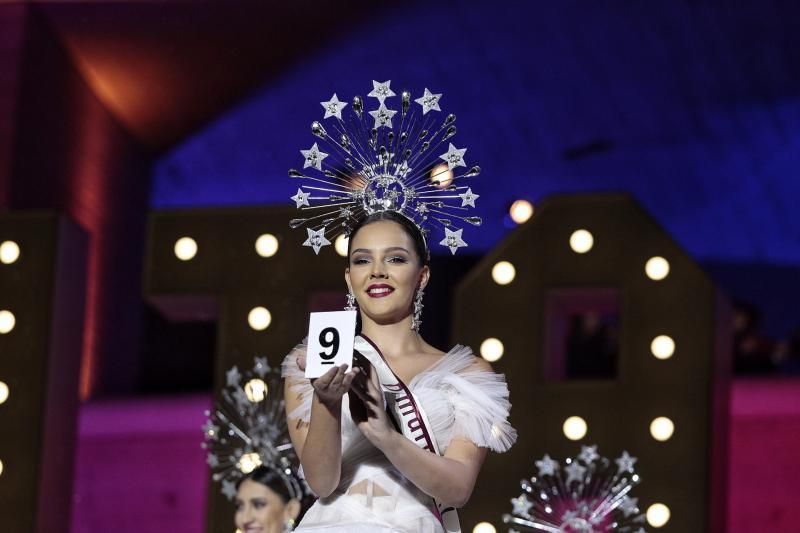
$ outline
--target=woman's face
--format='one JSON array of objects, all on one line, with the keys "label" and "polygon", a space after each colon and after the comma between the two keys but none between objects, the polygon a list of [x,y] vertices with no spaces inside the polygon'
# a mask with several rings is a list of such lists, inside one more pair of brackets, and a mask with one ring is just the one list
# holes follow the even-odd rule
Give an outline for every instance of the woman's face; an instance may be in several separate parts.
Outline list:
[{"label": "woman's face", "polygon": [[282,533],[287,520],[294,517],[290,511],[290,504],[285,504],[279,495],[263,484],[247,479],[240,484],[235,501],[236,506],[235,519],[235,525],[243,533]]},{"label": "woman's face", "polygon": [[420,260],[415,251],[413,239],[400,224],[392,221],[381,220],[362,227],[355,235],[350,245],[351,252],[345,278],[357,300],[360,308],[367,317],[379,324],[389,324],[398,322],[409,316],[417,287],[426,285],[429,275],[428,266],[420,266]]}]

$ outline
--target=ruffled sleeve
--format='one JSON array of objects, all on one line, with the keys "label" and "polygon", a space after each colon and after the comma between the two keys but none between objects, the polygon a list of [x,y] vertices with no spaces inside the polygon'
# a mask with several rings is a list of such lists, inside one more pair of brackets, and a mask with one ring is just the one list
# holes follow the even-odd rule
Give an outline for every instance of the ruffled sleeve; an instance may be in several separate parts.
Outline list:
[{"label": "ruffled sleeve", "polygon": [[508,420],[510,412],[509,392],[504,375],[495,373],[485,361],[474,356],[468,347],[456,346],[431,371],[419,376],[419,387],[435,387],[443,392],[452,410],[452,417],[447,417],[444,440],[447,444],[454,438],[462,438],[470,441],[480,447],[485,447],[497,452],[505,452],[513,445],[517,437],[517,433]]},{"label": "ruffled sleeve", "polygon": [[304,341],[297,345],[284,359],[282,365],[282,376],[285,380],[285,385],[291,393],[296,394],[300,401],[299,405],[286,415],[288,419],[298,419],[307,423],[310,421],[311,407],[313,395],[313,388],[309,379],[305,378],[304,372],[297,365],[297,360],[298,356],[305,356],[307,345]]}]

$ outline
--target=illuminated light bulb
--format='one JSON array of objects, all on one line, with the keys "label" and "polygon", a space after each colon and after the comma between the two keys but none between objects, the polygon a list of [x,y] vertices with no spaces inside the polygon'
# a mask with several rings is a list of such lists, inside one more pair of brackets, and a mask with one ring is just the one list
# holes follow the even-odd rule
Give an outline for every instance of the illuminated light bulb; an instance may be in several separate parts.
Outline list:
[{"label": "illuminated light bulb", "polygon": [[480,355],[487,361],[494,362],[500,359],[504,353],[504,346],[501,341],[495,338],[487,338],[480,344]]},{"label": "illuminated light bulb", "polygon": [[4,382],[0,381],[0,404],[2,404],[6,402],[9,396],[9,389],[8,385]]},{"label": "illuminated light bulb", "polygon": [[431,170],[430,177],[432,184],[439,188],[445,188],[451,185],[453,181],[454,175],[453,171],[449,169],[449,165],[443,163],[436,166]]},{"label": "illuminated light bulb", "polygon": [[240,471],[245,474],[249,474],[259,466],[262,464],[261,460],[258,453],[253,452],[251,453],[243,454],[239,461],[237,465]]},{"label": "illuminated light bulb", "polygon": [[177,258],[183,261],[187,261],[193,259],[196,255],[198,250],[198,246],[195,240],[189,237],[182,237],[175,242],[174,248],[174,252]]},{"label": "illuminated light bulb", "polygon": [[278,239],[272,234],[267,233],[259,236],[255,243],[255,248],[258,255],[262,257],[267,258],[274,256],[277,252],[279,247]]},{"label": "illuminated light bulb", "polygon": [[13,330],[15,326],[16,322],[15,317],[13,313],[7,310],[0,310],[0,334],[6,334]]},{"label": "illuminated light bulb", "polygon": [[348,249],[348,237],[341,233],[335,240],[334,245],[336,253],[342,257],[346,257]]},{"label": "illuminated light bulb", "polygon": [[569,439],[575,441],[584,438],[587,433],[588,429],[586,421],[582,418],[578,416],[570,416],[563,424],[563,431],[565,436]]},{"label": "illuminated light bulb", "polygon": [[500,285],[506,285],[510,283],[514,280],[516,273],[515,267],[509,261],[500,261],[493,266],[492,271],[492,277],[495,282]]},{"label": "illuminated light bulb", "polygon": [[669,359],[675,353],[675,342],[670,336],[664,335],[656,336],[651,343],[651,353],[657,358],[661,360]]},{"label": "illuminated light bulb", "polygon": [[673,435],[675,427],[671,419],[664,417],[657,417],[650,423],[650,433],[655,440],[662,442],[669,440]]},{"label": "illuminated light bulb", "polygon": [[491,523],[483,521],[477,524],[473,527],[472,533],[496,533],[496,529]]},{"label": "illuminated light bulb", "polygon": [[0,475],[2,475],[4,468],[4,466],[2,460],[0,460]]},{"label": "illuminated light bulb", "polygon": [[582,254],[590,251],[593,246],[594,240],[593,235],[588,231],[584,229],[579,229],[572,233],[569,241],[571,249],[575,252]]},{"label": "illuminated light bulb", "polygon": [[270,312],[264,307],[259,306],[252,309],[248,315],[248,322],[251,328],[258,331],[264,331],[271,323],[272,318]]},{"label": "illuminated light bulb", "polygon": [[649,525],[656,528],[663,527],[669,520],[671,515],[669,507],[661,503],[654,503],[646,510],[646,518]]},{"label": "illuminated light bulb", "polygon": [[651,279],[655,281],[660,281],[667,277],[670,271],[670,265],[668,261],[662,257],[656,256],[649,259],[646,264],[645,269],[646,275]]},{"label": "illuminated light bulb", "polygon": [[20,249],[17,243],[13,241],[4,241],[0,246],[0,261],[4,264],[11,264],[17,261],[19,257],[20,253]]},{"label": "illuminated light bulb", "polygon": [[530,201],[519,199],[512,204],[509,210],[509,214],[512,220],[517,224],[522,224],[528,221],[532,216],[534,212],[534,208]]},{"label": "illuminated light bulb", "polygon": [[266,397],[268,393],[268,386],[263,380],[255,378],[247,382],[244,388],[247,397],[250,402],[257,403],[263,401]]}]

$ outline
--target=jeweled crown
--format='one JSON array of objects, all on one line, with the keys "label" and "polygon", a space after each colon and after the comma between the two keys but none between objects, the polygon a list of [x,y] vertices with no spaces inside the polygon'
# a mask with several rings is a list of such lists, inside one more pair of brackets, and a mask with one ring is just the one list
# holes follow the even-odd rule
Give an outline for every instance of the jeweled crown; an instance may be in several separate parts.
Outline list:
[{"label": "jeweled crown", "polygon": [[311,247],[317,254],[339,234],[349,235],[359,221],[375,212],[391,210],[409,218],[426,237],[434,227],[443,228],[445,237],[439,242],[453,253],[468,244],[462,239],[463,223],[480,226],[481,218],[465,215],[479,197],[461,180],[479,175],[480,166],[468,167],[464,157],[467,148],[458,148],[450,141],[456,133],[456,116],[452,114],[442,117],[439,102],[442,96],[425,88],[423,95],[413,100],[418,106],[412,106],[412,94],[404,90],[400,96],[399,109],[392,109],[387,101],[397,95],[390,87],[391,81],[381,82],[373,81],[373,90],[366,95],[377,100],[377,109],[364,113],[364,100],[359,96],[354,97],[351,105],[338,99],[335,92],[330,100],[322,102],[325,125],[318,121],[311,123],[311,131],[319,140],[306,150],[300,150],[304,160],[302,170],[289,169],[289,177],[305,181],[291,198],[308,216],[291,220],[291,228],[306,226],[307,238],[303,245]]}]

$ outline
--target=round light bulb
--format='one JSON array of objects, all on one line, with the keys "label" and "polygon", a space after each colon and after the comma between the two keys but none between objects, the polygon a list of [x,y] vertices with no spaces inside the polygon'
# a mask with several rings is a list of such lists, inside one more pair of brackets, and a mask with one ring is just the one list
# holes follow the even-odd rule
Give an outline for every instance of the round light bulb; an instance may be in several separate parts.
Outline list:
[{"label": "round light bulb", "polygon": [[657,256],[649,259],[646,264],[645,269],[646,275],[651,279],[655,281],[660,281],[667,277],[670,271],[670,265],[668,261],[662,257]]},{"label": "round light bulb", "polygon": [[0,261],[4,264],[11,264],[17,261],[19,257],[20,253],[20,249],[17,243],[13,241],[4,241],[0,246]]},{"label": "round light bulb", "polygon": [[578,416],[571,416],[565,420],[563,424],[563,431],[565,436],[569,439],[575,441],[584,438],[587,433],[588,429],[586,421],[582,418]]},{"label": "round light bulb", "polygon": [[271,323],[271,313],[264,307],[259,306],[252,309],[248,315],[248,322],[251,328],[258,331],[264,331]]},{"label": "round light bulb", "polygon": [[268,385],[261,379],[256,378],[246,382],[244,389],[247,397],[250,402],[257,403],[263,401],[266,397],[268,393]]},{"label": "round light bulb", "polygon": [[572,250],[577,253],[583,254],[591,250],[593,246],[594,240],[593,235],[588,231],[584,229],[580,229],[575,231],[571,234],[569,242]]},{"label": "round light bulb", "polygon": [[532,216],[534,212],[534,207],[528,200],[520,199],[512,203],[509,210],[510,218],[517,224],[522,224],[528,221]]},{"label": "round light bulb", "polygon": [[0,460],[0,475],[2,475],[4,468],[4,466],[2,460]]},{"label": "round light bulb", "polygon": [[0,310],[0,334],[6,334],[13,330],[15,326],[16,322],[15,317],[13,313],[7,310]]},{"label": "round light bulb", "polygon": [[492,271],[492,277],[495,282],[500,285],[506,285],[510,283],[514,280],[516,273],[514,265],[507,261],[500,261],[493,266]]},{"label": "round light bulb", "polygon": [[675,342],[670,336],[664,335],[659,335],[652,340],[651,345],[651,353],[657,358],[661,360],[669,359],[675,353]]},{"label": "round light bulb", "polygon": [[430,175],[431,183],[435,186],[441,189],[448,187],[453,183],[454,174],[447,164],[443,163],[434,167],[431,171]]},{"label": "round light bulb", "polygon": [[4,382],[0,381],[0,404],[2,404],[6,402],[9,396],[9,389],[8,385]]},{"label": "round light bulb", "polygon": [[669,507],[661,503],[654,503],[646,510],[646,517],[648,524],[655,528],[663,527],[669,520],[671,515]]},{"label": "round light bulb", "polygon": [[261,460],[258,453],[253,452],[251,453],[243,454],[239,461],[237,465],[240,471],[245,474],[249,474],[259,466],[262,464]]},{"label": "round light bulb", "polygon": [[189,237],[182,237],[175,242],[174,248],[174,252],[177,258],[183,261],[187,261],[193,259],[196,255],[198,250],[198,246],[195,240]]},{"label": "round light bulb", "polygon": [[669,440],[673,435],[675,427],[671,419],[664,417],[657,417],[650,423],[650,433],[655,440],[662,442]]},{"label": "round light bulb", "polygon": [[342,257],[346,257],[348,249],[348,237],[341,233],[335,240],[334,244],[335,250],[338,255]]},{"label": "round light bulb", "polygon": [[480,355],[487,361],[494,362],[500,359],[504,353],[504,345],[499,339],[493,338],[487,338],[480,344]]},{"label": "round light bulb", "polygon": [[480,522],[473,527],[472,533],[496,533],[496,529],[491,523],[483,521],[485,522]]},{"label": "round light bulb", "polygon": [[279,247],[278,239],[272,234],[267,233],[259,236],[255,243],[255,248],[258,255],[262,257],[267,258],[274,256],[277,252]]}]

